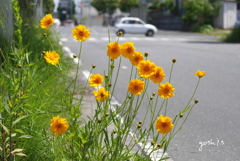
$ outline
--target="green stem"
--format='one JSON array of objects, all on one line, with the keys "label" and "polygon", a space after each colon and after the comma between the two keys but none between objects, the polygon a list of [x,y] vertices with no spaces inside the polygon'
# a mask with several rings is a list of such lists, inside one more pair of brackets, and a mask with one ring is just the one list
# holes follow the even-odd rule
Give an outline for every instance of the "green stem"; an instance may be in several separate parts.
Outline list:
[{"label": "green stem", "polygon": [[80,64],[80,59],[82,51],[82,40],[80,43],[80,49],[78,57],[78,60],[76,73],[74,83],[72,97],[74,95],[77,82],[79,71],[80,66],[79,68]]}]

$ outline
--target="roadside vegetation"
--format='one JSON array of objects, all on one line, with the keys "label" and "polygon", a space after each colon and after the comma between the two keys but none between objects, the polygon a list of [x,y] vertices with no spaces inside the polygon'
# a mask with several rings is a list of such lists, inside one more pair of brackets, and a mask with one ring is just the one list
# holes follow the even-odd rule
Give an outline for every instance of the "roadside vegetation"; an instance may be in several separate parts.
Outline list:
[{"label": "roadside vegetation", "polygon": [[[168,116],[168,105],[175,95],[175,89],[171,82],[175,64],[178,63],[176,59],[169,60],[171,71],[165,71],[149,59],[149,54],[137,51],[133,42],[118,43],[122,33],[119,33],[117,42],[113,42],[109,39],[105,56],[108,61],[108,69],[101,73],[93,72],[97,66],[93,65],[87,82],[78,83],[80,69],[79,66],[84,42],[90,38],[91,32],[86,26],[80,25],[72,29],[72,35],[79,43],[80,48],[79,53],[71,58],[66,57],[59,43],[58,35],[52,26],[54,22],[51,14],[44,15],[41,20],[23,19],[20,13],[19,5],[17,0],[12,0],[12,8],[14,19],[14,36],[11,42],[1,34],[0,59],[0,101],[0,151],[0,161],[10,161],[21,160],[38,161],[55,160],[60,161],[78,160],[87,161],[104,160],[108,161],[117,160],[148,161],[161,150],[161,160],[166,160],[170,157],[164,155],[171,141],[183,127],[194,107],[199,102],[194,98],[201,79],[207,74],[203,71],[198,71],[189,74],[196,78],[196,86],[192,88],[192,92],[186,100],[186,105],[182,107],[172,116]],[[128,59],[132,66],[125,95],[126,99],[114,108],[110,105],[114,94],[122,59]],[[84,91],[88,85],[94,88],[93,94],[95,97],[97,106],[93,117],[86,121],[81,118],[81,111],[84,100]],[[148,101],[144,118],[135,120],[143,100]],[[155,85],[157,90],[149,93],[148,88],[150,84]],[[140,149],[133,151],[137,145],[141,145]],[[133,133],[134,137],[129,138],[129,133]],[[74,59],[77,59],[77,64],[74,64]]]}]

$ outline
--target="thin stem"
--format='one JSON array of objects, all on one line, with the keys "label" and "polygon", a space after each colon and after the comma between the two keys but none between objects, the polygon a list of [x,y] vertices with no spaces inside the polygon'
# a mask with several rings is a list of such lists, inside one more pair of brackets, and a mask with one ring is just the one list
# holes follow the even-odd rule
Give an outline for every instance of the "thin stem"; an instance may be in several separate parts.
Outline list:
[{"label": "thin stem", "polygon": [[172,73],[174,65],[174,63],[172,63],[172,65],[169,78],[169,82],[170,84]]},{"label": "thin stem", "polygon": [[187,108],[190,103],[192,100],[196,92],[200,82],[200,78],[199,77],[197,84],[193,93],[188,103],[185,108]]},{"label": "thin stem", "polygon": [[77,82],[79,69],[80,67],[79,68],[80,64],[80,58],[82,51],[82,40],[80,43],[80,49],[79,53],[78,58],[77,68],[75,77],[73,89],[73,96],[74,94]]}]

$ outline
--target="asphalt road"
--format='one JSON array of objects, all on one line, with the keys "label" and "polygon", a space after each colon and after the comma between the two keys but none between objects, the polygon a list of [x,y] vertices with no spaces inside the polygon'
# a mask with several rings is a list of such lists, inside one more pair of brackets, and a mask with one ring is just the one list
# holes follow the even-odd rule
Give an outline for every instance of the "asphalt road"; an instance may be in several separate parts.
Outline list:
[{"label": "asphalt road", "polygon": [[[163,67],[167,75],[169,75],[172,59],[176,57],[177,61],[174,68],[171,82],[175,88],[175,97],[169,100],[169,110],[167,115],[173,117],[186,105],[193,91],[198,79],[194,74],[198,70],[204,70],[208,74],[202,78],[197,92],[194,98],[200,101],[195,107],[183,128],[172,141],[167,153],[175,161],[238,161],[240,157],[240,99],[240,44],[222,43],[214,41],[215,37],[191,33],[168,31],[159,31],[158,34],[151,38],[140,35],[126,35],[120,39],[120,44],[129,41],[134,42],[137,51],[146,52],[150,54],[149,58],[159,66]],[[90,70],[93,64],[97,66],[95,73],[99,72],[103,75],[103,71],[107,69],[106,48],[108,41],[108,28],[96,27],[91,27],[91,38],[83,43],[83,51],[81,59],[85,69]],[[121,103],[124,99],[128,83],[125,79],[131,68],[129,61],[123,59],[117,87],[114,97]],[[60,27],[63,44],[71,49],[76,55],[79,51],[79,43],[71,37],[71,27]],[[144,106],[147,106],[147,102],[143,102],[141,109],[136,119],[141,120],[145,114]],[[111,41],[115,41],[116,37],[111,28],[110,33]],[[156,87],[150,86],[149,91],[156,92]],[[201,146],[206,141],[207,145]]]}]

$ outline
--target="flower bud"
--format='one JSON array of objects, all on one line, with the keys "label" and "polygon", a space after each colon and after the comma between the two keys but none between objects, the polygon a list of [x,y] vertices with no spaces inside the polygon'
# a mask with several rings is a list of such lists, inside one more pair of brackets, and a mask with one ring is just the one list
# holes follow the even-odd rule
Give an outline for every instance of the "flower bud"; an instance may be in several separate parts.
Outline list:
[{"label": "flower bud", "polygon": [[175,58],[171,60],[173,61],[171,62],[176,63],[177,60]]},{"label": "flower bud", "polygon": [[73,58],[77,58],[77,55],[73,55]]},{"label": "flower bud", "polygon": [[43,33],[43,36],[47,36],[47,34],[45,33]]},{"label": "flower bud", "polygon": [[150,100],[153,100],[153,97],[150,97]]},{"label": "flower bud", "polygon": [[117,36],[122,36],[123,34],[121,31],[117,33]]},{"label": "flower bud", "polygon": [[98,119],[98,123],[101,123],[103,121],[99,120]]},{"label": "flower bud", "polygon": [[22,68],[22,65],[19,65],[16,67],[21,68]]},{"label": "flower bud", "polygon": [[163,146],[161,144],[157,144],[157,147],[160,148]]},{"label": "flower bud", "polygon": [[157,93],[152,93],[152,96],[155,96],[156,94]]},{"label": "flower bud", "polygon": [[179,114],[179,117],[182,118],[183,116],[183,114]]},{"label": "flower bud", "polygon": [[109,87],[113,86],[109,83],[108,86]]},{"label": "flower bud", "polygon": [[138,126],[137,124],[137,128],[140,129],[141,127],[140,123]]},{"label": "flower bud", "polygon": [[108,75],[105,75],[105,78],[108,78]]},{"label": "flower bud", "polygon": [[156,143],[153,141],[152,140],[151,145],[154,145]]},{"label": "flower bud", "polygon": [[42,51],[42,54],[45,55],[47,53],[44,51]]},{"label": "flower bud", "polygon": [[117,131],[115,130],[113,130],[114,135]]},{"label": "flower bud", "polygon": [[37,83],[40,85],[43,83],[40,81]]},{"label": "flower bud", "polygon": [[137,122],[140,124],[142,124],[142,121]]},{"label": "flower bud", "polygon": [[96,69],[96,65],[92,65],[93,70],[95,67]]},{"label": "flower bud", "polygon": [[106,118],[108,116],[110,115],[107,113],[105,113]]},{"label": "flower bud", "polygon": [[111,64],[111,68],[114,68],[116,66],[112,65]]},{"label": "flower bud", "polygon": [[146,57],[148,57],[149,53],[147,52],[145,52],[144,55]]},{"label": "flower bud", "polygon": [[194,100],[194,101],[196,105],[199,101],[198,100]]}]

